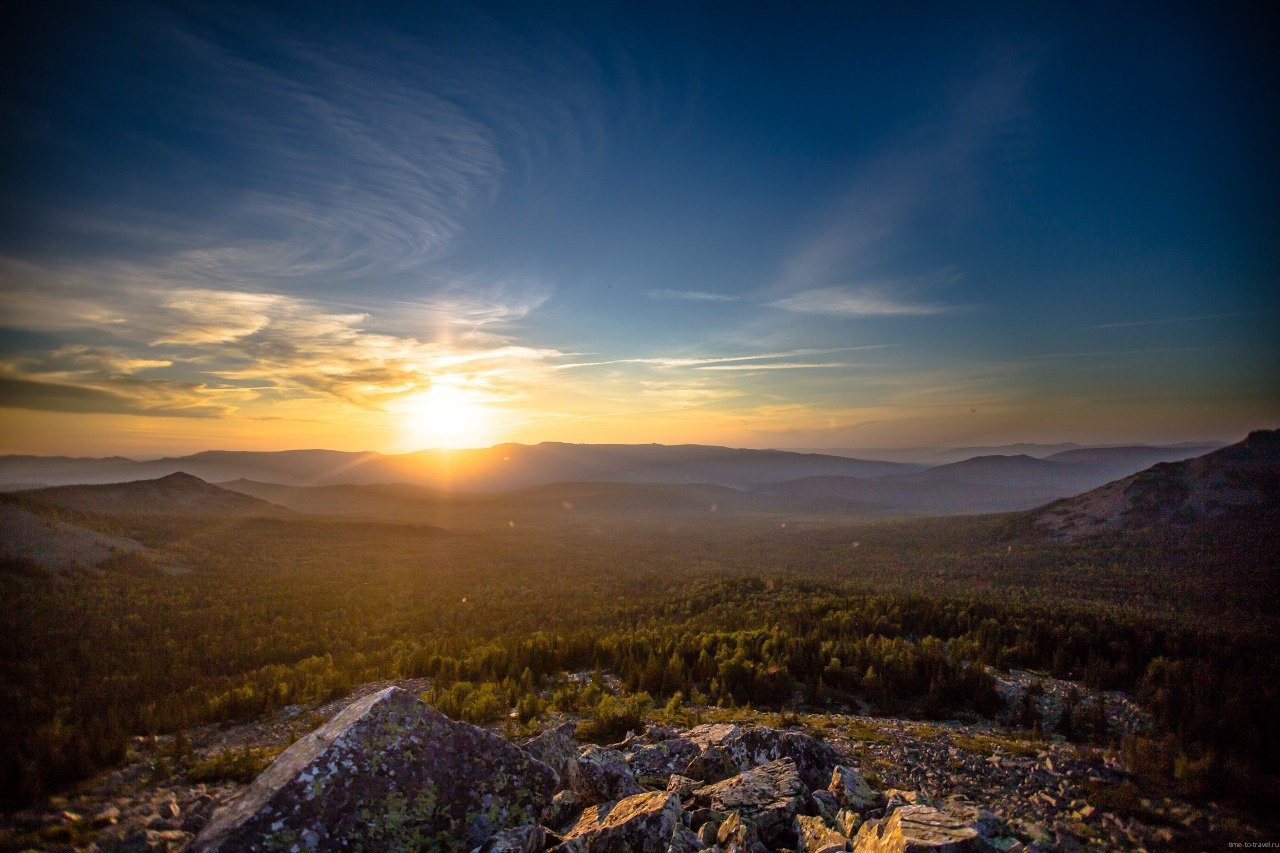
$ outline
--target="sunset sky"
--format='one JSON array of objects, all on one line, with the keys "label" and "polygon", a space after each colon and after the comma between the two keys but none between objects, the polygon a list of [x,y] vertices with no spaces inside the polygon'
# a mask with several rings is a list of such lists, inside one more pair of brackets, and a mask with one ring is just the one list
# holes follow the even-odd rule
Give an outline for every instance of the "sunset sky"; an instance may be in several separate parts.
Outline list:
[{"label": "sunset sky", "polygon": [[672,4],[644,3],[380,4],[46,4],[7,27],[0,252],[0,451],[92,455],[313,447],[390,452],[513,441],[710,443],[752,447],[936,447],[1021,441],[1160,442],[1239,438],[1251,428],[1280,426],[1280,183],[1276,54],[1263,5],[1230,4]]}]

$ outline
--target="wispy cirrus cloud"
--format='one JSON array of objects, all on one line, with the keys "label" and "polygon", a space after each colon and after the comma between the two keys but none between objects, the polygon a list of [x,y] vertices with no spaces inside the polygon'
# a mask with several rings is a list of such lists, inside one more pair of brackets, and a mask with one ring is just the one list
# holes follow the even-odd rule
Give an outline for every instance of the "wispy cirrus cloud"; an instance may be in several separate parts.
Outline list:
[{"label": "wispy cirrus cloud", "polygon": [[1226,312],[1219,313],[1168,318],[1159,318],[1101,324],[1084,327],[1088,330],[1098,330],[1185,323],[1197,322],[1207,320],[1246,316],[1249,312]]},{"label": "wispy cirrus cloud", "polygon": [[917,296],[959,281],[960,272],[951,266],[920,269],[916,258],[925,233],[939,221],[958,220],[968,208],[993,149],[1000,144],[1017,147],[1015,119],[1025,113],[1025,101],[1035,63],[1026,57],[996,56],[987,72],[958,87],[947,107],[936,112],[937,117],[909,138],[895,140],[886,152],[863,167],[785,259],[773,290],[784,295],[766,304],[783,310],[843,317],[922,316],[948,313],[949,305]]},{"label": "wispy cirrus cloud", "polygon": [[699,291],[664,289],[647,290],[645,294],[650,299],[662,301],[676,300],[681,301],[708,302],[730,302],[739,300],[739,296]]},{"label": "wispy cirrus cloud", "polygon": [[736,362],[766,362],[771,360],[841,352],[882,349],[893,345],[876,344],[850,347],[824,348],[803,348],[752,354],[698,356],[685,357],[661,356],[627,358],[585,362],[562,363],[555,366],[559,370],[629,364],[651,366],[657,368],[698,368]]},{"label": "wispy cirrus cloud", "polygon": [[804,291],[772,302],[771,306],[792,312],[841,317],[928,316],[953,312],[957,307],[943,304],[912,301],[889,293],[887,289],[869,288],[829,287]]}]

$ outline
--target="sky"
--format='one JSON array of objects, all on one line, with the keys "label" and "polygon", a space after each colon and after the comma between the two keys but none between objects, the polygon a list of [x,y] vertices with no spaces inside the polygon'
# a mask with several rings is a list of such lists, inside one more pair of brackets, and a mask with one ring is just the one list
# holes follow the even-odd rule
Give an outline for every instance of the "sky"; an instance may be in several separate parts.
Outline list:
[{"label": "sky", "polygon": [[504,442],[695,443],[792,448],[948,447],[1023,441],[1101,443],[1237,440],[1251,429],[1280,426],[1280,148],[1277,61],[1263,4],[326,3],[37,3],[5,29],[0,186],[0,453],[142,456],[213,449],[325,448],[392,452]]}]

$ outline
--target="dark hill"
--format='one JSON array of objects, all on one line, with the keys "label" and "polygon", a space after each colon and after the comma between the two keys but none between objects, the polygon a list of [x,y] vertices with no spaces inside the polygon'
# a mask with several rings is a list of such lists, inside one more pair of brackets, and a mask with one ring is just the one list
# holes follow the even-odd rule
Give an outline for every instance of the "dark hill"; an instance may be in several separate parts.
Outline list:
[{"label": "dark hill", "polygon": [[1244,441],[1189,460],[1161,463],[1083,494],[1052,503],[1035,514],[1034,523],[1053,538],[1072,539],[1110,533],[1151,529],[1180,529],[1218,525],[1245,526],[1260,533],[1274,533],[1280,523],[1280,430],[1252,432]]},{"label": "dark hill", "polygon": [[179,472],[156,479],[110,484],[53,487],[14,493],[12,498],[15,502],[32,507],[56,507],[95,515],[189,515],[219,517],[280,515],[290,513],[287,509],[250,496],[217,487],[189,474]]}]

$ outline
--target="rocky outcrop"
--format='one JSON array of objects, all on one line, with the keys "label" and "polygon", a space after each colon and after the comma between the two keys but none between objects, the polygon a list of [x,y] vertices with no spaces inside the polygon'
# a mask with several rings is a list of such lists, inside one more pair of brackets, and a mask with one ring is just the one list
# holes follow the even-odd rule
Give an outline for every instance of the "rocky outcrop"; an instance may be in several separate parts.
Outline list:
[{"label": "rocky outcrop", "polygon": [[578,760],[579,744],[574,738],[577,724],[571,721],[549,730],[524,743],[523,748],[536,758],[551,767],[558,775],[561,789],[567,787],[570,767]]},{"label": "rocky outcrop", "polygon": [[236,800],[217,812],[195,842],[195,849],[206,852],[251,849],[312,849],[333,847],[471,849],[482,844],[499,831],[537,822],[555,790],[556,773],[522,749],[480,728],[448,719],[408,692],[392,687],[357,700],[321,728],[292,745]]},{"label": "rocky outcrop", "polygon": [[884,818],[866,823],[853,840],[853,849],[859,853],[981,853],[998,849],[982,831],[984,826],[979,810],[960,807],[940,809],[925,805],[902,805]]},{"label": "rocky outcrop", "polygon": [[597,805],[586,809],[578,821],[566,834],[565,842],[554,848],[558,853],[625,853],[664,853],[684,828],[679,797],[665,792],[649,792],[630,796],[619,801]]},{"label": "rocky outcrop", "polygon": [[827,790],[834,798],[839,807],[862,814],[883,806],[886,799],[884,795],[872,789],[858,772],[847,767],[837,766],[834,770]]},{"label": "rocky outcrop", "polygon": [[567,786],[587,804],[591,805],[624,798],[640,793],[644,790],[636,780],[629,767],[625,755],[619,751],[592,745],[584,748],[575,761],[568,765],[567,776]]},{"label": "rocky outcrop", "polygon": [[732,811],[757,827],[762,841],[766,843],[780,843],[803,803],[806,791],[795,764],[791,759],[785,758],[749,769],[734,777],[697,790],[693,795],[694,802],[721,811]]},{"label": "rocky outcrop", "polygon": [[642,784],[654,787],[665,788],[673,775],[682,775],[688,768],[691,761],[702,753],[700,747],[688,738],[674,737],[665,739],[655,744],[642,747],[629,755],[627,761],[635,778]]},{"label": "rocky outcrop", "polygon": [[802,781],[808,788],[821,788],[828,784],[833,769],[840,761],[832,746],[803,733],[762,727],[743,727],[732,724],[708,724],[691,729],[685,737],[699,747],[699,754],[689,764],[684,775],[711,781],[717,781],[759,765],[785,758],[793,762]]}]

